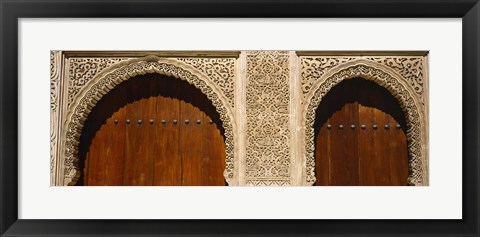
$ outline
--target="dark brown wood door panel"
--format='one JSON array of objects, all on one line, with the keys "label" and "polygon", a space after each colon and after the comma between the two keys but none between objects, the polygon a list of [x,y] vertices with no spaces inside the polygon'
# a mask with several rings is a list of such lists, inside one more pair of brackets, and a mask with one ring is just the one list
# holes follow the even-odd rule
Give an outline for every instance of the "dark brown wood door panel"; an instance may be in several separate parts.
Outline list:
[{"label": "dark brown wood door panel", "polygon": [[315,122],[316,152],[316,185],[357,186],[355,185],[370,186],[407,185],[408,169],[408,152],[406,140],[406,125],[403,113],[395,98],[384,88],[372,82],[361,79],[352,79],[342,82],[331,90],[324,98],[317,111],[317,118]]},{"label": "dark brown wood door panel", "polygon": [[187,83],[174,78],[153,74],[133,78],[121,84],[115,88],[101,100],[93,110],[85,124],[79,147],[79,157],[84,157],[80,163],[83,172],[78,185],[124,185],[147,186],[153,185],[162,186],[200,186],[227,185],[222,174],[225,167],[225,145],[223,132],[218,114],[209,100],[198,89]]},{"label": "dark brown wood door panel", "polygon": [[[179,141],[179,127],[178,122],[180,115],[180,107],[179,100],[174,95],[180,94],[180,85],[173,80],[164,80],[158,94],[165,95],[156,97],[157,101],[157,111],[156,109],[157,118],[154,122],[157,134],[155,139],[156,145],[155,144],[154,185],[165,186],[181,186],[182,173],[179,142],[171,142],[174,141]],[[172,122],[177,119],[177,123]]]},{"label": "dark brown wood door panel", "polygon": [[125,143],[125,152],[124,185],[145,186],[153,185],[153,168],[155,149],[155,141],[156,131],[152,125],[147,122],[150,119],[156,119],[156,81],[146,77],[132,78],[137,81],[132,83],[128,83],[127,93],[128,103],[126,107],[126,120],[131,122],[126,124]]}]

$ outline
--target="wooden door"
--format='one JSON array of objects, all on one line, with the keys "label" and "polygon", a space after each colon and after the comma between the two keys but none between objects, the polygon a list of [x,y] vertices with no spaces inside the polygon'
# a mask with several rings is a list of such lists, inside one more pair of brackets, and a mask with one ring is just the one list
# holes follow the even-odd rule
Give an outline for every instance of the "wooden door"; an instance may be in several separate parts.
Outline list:
[{"label": "wooden door", "polygon": [[132,185],[148,186],[153,185],[169,186],[196,185],[208,186],[226,185],[223,175],[225,164],[225,146],[223,132],[218,114],[209,100],[198,89],[187,83],[177,79],[155,74],[138,76],[120,84],[103,98],[92,111],[84,127],[79,148],[79,157],[83,158],[81,163],[83,172],[79,185],[107,185],[111,186]]},{"label": "wooden door", "polygon": [[362,79],[351,79],[342,82],[336,86],[325,96],[316,112],[317,116],[315,123],[316,149],[316,185],[372,186],[377,185],[407,185],[408,171],[408,152],[406,138],[406,126],[404,114],[395,98],[384,88],[372,82]]}]

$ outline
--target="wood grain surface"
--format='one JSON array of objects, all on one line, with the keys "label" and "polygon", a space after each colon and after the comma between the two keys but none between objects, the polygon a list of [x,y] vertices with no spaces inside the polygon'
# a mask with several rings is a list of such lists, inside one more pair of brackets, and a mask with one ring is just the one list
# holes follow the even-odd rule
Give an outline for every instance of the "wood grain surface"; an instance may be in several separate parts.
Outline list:
[{"label": "wood grain surface", "polygon": [[403,113],[396,99],[384,88],[372,82],[357,78],[342,82],[331,90],[323,99],[317,111],[317,118],[315,122],[316,142],[316,185],[349,186],[387,186],[391,185],[402,186],[407,185],[408,169],[408,153],[406,137],[406,125]]},{"label": "wood grain surface", "polygon": [[183,81],[170,77],[154,74],[135,77],[119,85],[103,98],[92,111],[86,123],[81,139],[80,150],[81,164],[83,172],[79,185],[100,186],[98,185],[123,186],[133,185],[138,186],[219,186],[227,185],[222,174],[225,168],[225,141],[218,113],[206,96],[193,86]]}]

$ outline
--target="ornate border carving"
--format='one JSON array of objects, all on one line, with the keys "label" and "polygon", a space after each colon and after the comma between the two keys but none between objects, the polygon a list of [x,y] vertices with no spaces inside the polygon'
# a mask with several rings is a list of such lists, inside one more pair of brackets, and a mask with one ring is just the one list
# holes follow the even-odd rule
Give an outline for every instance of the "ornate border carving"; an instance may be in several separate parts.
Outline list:
[{"label": "ornate border carving", "polygon": [[[305,123],[306,179],[307,185],[311,185],[315,182],[314,133],[313,125],[315,120],[316,113],[316,109],[320,104],[323,97],[336,85],[344,80],[360,77],[374,82],[386,88],[399,102],[401,107],[405,114],[407,122],[407,140],[410,158],[409,163],[409,174],[408,183],[411,185],[423,185],[426,183],[427,171],[424,164],[426,157],[426,153],[422,147],[424,143],[426,130],[424,119],[424,111],[421,106],[422,102],[416,95],[413,89],[403,77],[391,69],[373,62],[360,59],[339,65],[328,72],[319,80],[312,84],[312,89],[305,96],[304,114],[303,114]],[[303,62],[301,67],[307,66]],[[310,71],[315,71],[313,67]],[[307,70],[302,68],[303,71]]]},{"label": "ornate border carving", "polygon": [[99,73],[81,89],[73,100],[69,107],[66,123],[66,130],[64,174],[64,185],[74,185],[79,177],[80,173],[78,169],[78,149],[79,139],[82,132],[84,122],[93,108],[100,99],[118,84],[135,76],[151,73],[158,73],[178,78],[186,81],[202,91],[212,102],[220,116],[225,130],[226,148],[226,168],[223,174],[229,184],[233,178],[234,154],[234,138],[233,136],[234,122],[232,109],[222,91],[210,78],[200,71],[185,63],[178,60],[161,58],[153,56],[137,59],[133,59],[115,64]]},{"label": "ornate border carving", "polygon": [[290,179],[286,180],[268,180],[270,179],[264,180],[260,180],[250,179],[252,180],[247,180],[246,185],[249,186],[289,186],[291,185],[291,181]]},{"label": "ornate border carving", "polygon": [[55,172],[56,164],[58,156],[58,136],[59,138],[58,129],[58,122],[60,110],[59,107],[60,95],[61,69],[61,53],[57,51],[50,51],[50,74],[51,78],[50,83],[50,105],[51,103],[50,112],[51,110],[50,117],[50,171],[51,185],[54,185],[56,177]]}]

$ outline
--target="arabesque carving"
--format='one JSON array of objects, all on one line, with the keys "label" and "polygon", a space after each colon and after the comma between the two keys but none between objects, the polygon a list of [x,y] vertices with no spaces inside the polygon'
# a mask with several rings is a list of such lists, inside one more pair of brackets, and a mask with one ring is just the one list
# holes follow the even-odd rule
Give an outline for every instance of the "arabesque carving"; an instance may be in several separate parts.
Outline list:
[{"label": "arabesque carving", "polygon": [[302,67],[301,65],[301,81],[303,96],[309,93],[316,81],[318,81],[326,72],[335,67],[346,62],[350,61],[356,58],[348,57],[306,57],[301,60]]},{"label": "arabesque carving", "polygon": [[[314,125],[316,109],[320,104],[322,99],[332,88],[343,80],[360,77],[369,80],[373,81],[389,90],[392,95],[398,100],[406,118],[407,124],[407,140],[409,152],[409,174],[408,183],[411,185],[424,185],[425,181],[426,172],[424,163],[427,155],[423,151],[422,146],[426,130],[422,115],[421,102],[415,94],[417,90],[404,79],[400,81],[401,75],[393,76],[394,74],[385,72],[388,70],[380,66],[372,66],[373,63],[368,63],[364,60],[358,60],[341,65],[327,73],[323,73],[325,76],[312,85],[311,92],[305,95],[306,99],[304,107],[305,121],[305,128],[306,170],[306,184],[313,184],[315,181],[315,164],[314,151],[315,147],[314,140]],[[307,64],[302,62],[301,66],[310,68],[302,68],[302,71],[314,72],[315,68],[313,64]],[[311,61],[311,58],[304,59],[300,59],[303,60]]]},{"label": "arabesque carving", "polygon": [[289,56],[288,52],[276,51],[252,51],[254,52],[247,52],[246,80],[246,140],[246,174],[247,184],[254,185],[266,184],[265,181],[249,181],[258,178],[290,178],[290,137],[289,114],[290,93],[289,88]]},{"label": "arabesque carving", "polygon": [[67,118],[65,166],[64,175],[65,175],[64,182],[67,186],[75,184],[80,174],[78,167],[78,150],[79,138],[82,132],[83,124],[92,109],[101,98],[118,84],[135,76],[151,73],[157,73],[178,78],[186,81],[202,91],[212,103],[220,115],[225,132],[226,154],[226,167],[224,175],[228,183],[233,177],[233,164],[234,154],[233,131],[233,121],[232,110],[226,98],[222,93],[218,86],[213,83],[209,78],[200,75],[204,75],[196,69],[180,61],[172,59],[164,59],[152,56],[140,59],[134,59],[117,64],[97,75],[81,89],[71,104]]},{"label": "arabesque carving", "polygon": [[389,67],[393,69],[397,72],[407,81],[408,81],[410,85],[414,90],[422,99],[422,103],[424,103],[423,98],[424,83],[423,74],[423,62],[422,57],[368,57],[365,59],[371,60],[378,63]]},{"label": "arabesque carving", "polygon": [[127,58],[69,58],[69,68],[68,103],[69,105],[80,90],[96,75],[104,69],[114,64],[129,59]]},{"label": "arabesque carving", "polygon": [[206,74],[220,89],[226,97],[228,101],[232,108],[234,107],[234,89],[235,67],[235,58],[176,58],[192,66]]}]

